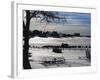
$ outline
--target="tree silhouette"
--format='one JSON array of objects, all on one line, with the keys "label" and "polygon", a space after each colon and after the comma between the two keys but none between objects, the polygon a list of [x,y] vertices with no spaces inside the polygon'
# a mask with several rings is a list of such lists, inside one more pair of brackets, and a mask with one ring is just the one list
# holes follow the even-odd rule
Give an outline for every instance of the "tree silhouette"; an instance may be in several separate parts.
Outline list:
[{"label": "tree silhouette", "polygon": [[60,37],[58,33],[55,31],[53,31],[51,35],[52,35],[52,37],[60,38],[58,37]]},{"label": "tree silhouette", "polygon": [[[43,11],[35,11],[29,10],[25,10],[26,14],[25,18],[26,20],[26,25],[23,21],[23,39],[24,37],[23,41],[24,39],[23,52],[23,68],[26,69],[31,69],[31,68],[28,57],[29,51],[28,53],[29,49],[29,31],[30,33],[29,29],[30,23],[31,18],[40,18],[42,22],[43,21],[46,21],[47,23],[51,23],[56,19],[58,19],[58,21],[62,19],[64,20],[66,18],[59,16],[57,12]],[[41,15],[43,16],[40,16]],[[41,26],[41,25],[40,24],[40,26]]]},{"label": "tree silhouette", "polygon": [[80,33],[74,33],[74,36],[80,37]]}]

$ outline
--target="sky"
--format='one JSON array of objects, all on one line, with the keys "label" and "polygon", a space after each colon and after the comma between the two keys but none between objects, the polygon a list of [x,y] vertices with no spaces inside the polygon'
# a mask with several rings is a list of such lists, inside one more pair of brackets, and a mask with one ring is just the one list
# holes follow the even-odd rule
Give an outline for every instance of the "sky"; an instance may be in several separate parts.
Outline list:
[{"label": "sky", "polygon": [[83,13],[69,12],[58,12],[57,16],[64,17],[65,19],[66,20],[61,20],[58,22],[59,21],[54,21],[51,23],[46,23],[46,21],[42,21],[40,24],[40,19],[38,18],[32,18],[30,24],[30,29],[31,31],[34,30],[38,29],[36,30],[49,31],[55,31],[68,34],[80,33],[82,35],[90,35],[91,33],[91,14],[89,13]]}]

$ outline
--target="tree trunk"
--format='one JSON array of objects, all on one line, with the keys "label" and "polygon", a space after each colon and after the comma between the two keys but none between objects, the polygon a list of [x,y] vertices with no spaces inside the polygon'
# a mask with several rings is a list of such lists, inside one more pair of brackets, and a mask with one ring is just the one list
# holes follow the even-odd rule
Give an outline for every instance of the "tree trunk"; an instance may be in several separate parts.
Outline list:
[{"label": "tree trunk", "polygon": [[24,23],[23,25],[23,29],[24,31],[23,32],[24,40],[23,53],[23,68],[26,69],[31,69],[31,68],[28,57],[29,51],[28,53],[29,49],[29,33],[30,19],[30,11],[28,9],[26,12],[26,27]]}]

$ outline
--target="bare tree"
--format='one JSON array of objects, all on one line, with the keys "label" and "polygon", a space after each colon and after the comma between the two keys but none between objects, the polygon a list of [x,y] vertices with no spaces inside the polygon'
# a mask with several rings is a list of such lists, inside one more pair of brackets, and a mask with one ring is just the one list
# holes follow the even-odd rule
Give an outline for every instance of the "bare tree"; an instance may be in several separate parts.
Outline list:
[{"label": "bare tree", "polygon": [[[43,21],[46,21],[48,23],[55,21],[56,18],[58,21],[63,19],[64,20],[65,19],[66,20],[64,17],[60,16],[59,16],[57,12],[43,11],[37,11],[25,10],[26,14],[25,18],[26,20],[25,24],[23,20],[23,38],[24,42],[23,49],[23,68],[26,69],[31,69],[31,68],[28,57],[29,55],[29,51],[28,53],[29,49],[29,30],[30,22],[31,18],[40,18],[42,22]],[[42,15],[42,17],[40,16],[38,15]]]}]

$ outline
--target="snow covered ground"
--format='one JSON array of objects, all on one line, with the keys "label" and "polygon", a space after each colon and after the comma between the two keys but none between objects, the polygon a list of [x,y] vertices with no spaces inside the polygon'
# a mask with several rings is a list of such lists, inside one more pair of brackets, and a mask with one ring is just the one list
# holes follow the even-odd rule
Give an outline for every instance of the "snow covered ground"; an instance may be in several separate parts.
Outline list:
[{"label": "snow covered ground", "polygon": [[78,46],[76,45],[87,46],[85,45],[89,46],[91,43],[90,38],[86,37],[76,37],[62,38],[54,38],[50,37],[46,38],[34,37],[35,38],[31,38],[29,41],[29,43],[32,47],[32,45],[38,46],[42,47],[40,46],[47,45],[61,45],[62,43],[66,43],[70,45],[73,45]]},{"label": "snow covered ground", "polygon": [[[86,66],[90,66],[91,64],[92,63],[88,61],[86,57],[86,51],[84,49],[80,50],[76,49],[64,49],[63,48],[62,53],[54,53],[51,48],[29,48],[29,52],[33,54],[30,54],[33,56],[28,58],[34,61],[30,61],[31,66],[33,69],[40,68],[50,68],[54,67],[52,68],[59,67],[73,67]],[[91,42],[90,44],[90,38],[86,37],[81,37],[65,38],[45,38],[35,37],[33,39],[32,37],[29,41],[29,44],[32,46],[33,45],[41,47],[41,46],[48,45],[61,45],[62,43],[66,43],[72,45],[77,45],[86,46],[90,46]],[[44,57],[64,57],[66,61],[65,62],[64,64],[55,65],[45,66],[41,64],[41,62]]]}]

